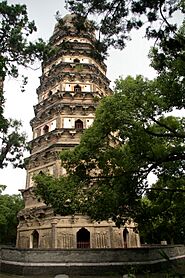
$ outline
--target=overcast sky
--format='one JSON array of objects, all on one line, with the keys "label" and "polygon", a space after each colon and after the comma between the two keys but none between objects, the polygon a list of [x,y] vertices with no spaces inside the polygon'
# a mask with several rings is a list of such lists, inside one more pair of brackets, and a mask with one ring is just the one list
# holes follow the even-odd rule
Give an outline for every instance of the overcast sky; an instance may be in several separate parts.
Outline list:
[{"label": "overcast sky", "polygon": [[[140,74],[151,79],[155,76],[154,70],[149,66],[150,62],[147,56],[152,42],[148,42],[144,37],[144,33],[141,31],[134,31],[132,34],[132,41],[128,42],[126,48],[122,51],[110,49],[108,58],[105,62],[107,65],[107,76],[111,81],[111,86],[114,86],[114,80],[120,76],[126,77],[128,75],[136,76],[136,75]],[[23,122],[23,129],[28,135],[28,140],[32,140],[32,134],[29,122],[34,116],[33,109],[33,105],[37,103],[36,89],[39,85],[39,77],[41,74],[41,69],[36,70],[24,70],[23,73],[29,77],[27,86],[26,87],[26,92],[22,93],[20,88],[21,84],[21,80],[15,80],[7,79],[5,86],[6,108],[6,116],[9,117],[18,119]],[[34,39],[41,36],[44,40],[48,40],[52,33],[56,22],[55,17],[56,11],[60,11],[61,15],[63,16],[69,12],[64,8],[65,4],[64,0],[25,0],[19,1],[13,0],[9,0],[8,3],[12,4],[19,3],[27,4],[29,19],[34,20],[38,29],[38,33],[31,38]],[[6,193],[11,194],[18,193],[18,189],[25,188],[26,175],[25,170],[15,169],[11,167],[0,170],[0,184],[4,184],[7,185]]]}]

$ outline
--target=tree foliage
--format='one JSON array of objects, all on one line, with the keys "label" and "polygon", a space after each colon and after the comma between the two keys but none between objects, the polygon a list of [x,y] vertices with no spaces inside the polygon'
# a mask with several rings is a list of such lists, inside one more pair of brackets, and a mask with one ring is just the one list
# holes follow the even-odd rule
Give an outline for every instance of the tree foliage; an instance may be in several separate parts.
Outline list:
[{"label": "tree foliage", "polygon": [[29,41],[28,38],[33,32],[37,31],[34,21],[29,21],[27,13],[27,9],[25,5],[16,4],[14,5],[8,5],[6,1],[2,1],[0,4],[1,23],[0,36],[1,43],[0,48],[0,76],[4,79],[7,74],[17,78],[18,74],[18,65],[27,66],[32,63],[37,59],[43,59],[47,55],[49,50],[48,46],[44,43],[42,39],[38,39],[37,41],[33,42]]},{"label": "tree foliage", "polygon": [[[17,167],[20,159],[20,164],[22,167],[22,157],[23,151],[26,147],[25,140],[26,142],[25,134],[20,132],[21,123],[15,120],[10,120],[4,117],[5,97],[3,89],[3,83],[6,76],[18,77],[19,73],[19,66],[23,66],[26,67],[32,63],[34,63],[36,59],[45,59],[52,51],[50,47],[44,43],[42,39],[32,42],[28,40],[30,35],[37,30],[34,21],[29,21],[26,6],[18,4],[14,5],[8,5],[6,1],[1,1],[0,6],[0,82],[0,168],[2,168],[6,165],[8,161],[12,162]],[[23,76],[23,85],[27,83],[27,78]]]},{"label": "tree foliage", "polygon": [[165,179],[161,178],[153,187],[151,191],[147,192],[146,196],[142,200],[142,202],[138,216],[138,220],[140,225],[140,231],[141,239],[148,243],[159,243],[161,240],[165,240],[169,243],[181,244],[185,242],[185,225],[184,218],[185,220],[184,209],[185,193],[184,182],[184,178],[181,179],[171,178],[171,181],[168,180],[166,184]]},{"label": "tree foliage", "polygon": [[126,1],[118,0],[105,0],[101,1],[97,0],[66,0],[66,6],[73,12],[81,16],[81,19],[91,15],[100,19],[98,23],[95,23],[99,32],[100,41],[108,47],[111,46],[123,49],[127,40],[130,38],[130,31],[134,29],[138,29],[142,27],[146,28],[146,36],[149,38],[153,38],[161,40],[171,37],[177,29],[176,23],[172,24],[170,20],[177,11],[184,13],[185,9],[184,2],[183,0],[153,0],[149,1],[145,0],[124,0]]},{"label": "tree foliage", "polygon": [[0,168],[7,166],[8,162],[10,162],[15,166],[13,167],[17,167],[21,168],[24,167],[24,163],[23,156],[24,151],[27,150],[26,135],[25,133],[21,133],[20,130],[22,125],[20,121],[9,119],[11,120],[7,120],[7,128],[4,133],[4,131],[0,133],[1,144],[0,159]]},{"label": "tree foliage", "polygon": [[17,214],[23,207],[23,201],[20,195],[12,195],[4,194],[3,196],[2,192],[5,190],[5,186],[0,186],[0,244],[4,245],[9,244],[14,245],[16,241],[16,232],[18,223],[17,218]]}]

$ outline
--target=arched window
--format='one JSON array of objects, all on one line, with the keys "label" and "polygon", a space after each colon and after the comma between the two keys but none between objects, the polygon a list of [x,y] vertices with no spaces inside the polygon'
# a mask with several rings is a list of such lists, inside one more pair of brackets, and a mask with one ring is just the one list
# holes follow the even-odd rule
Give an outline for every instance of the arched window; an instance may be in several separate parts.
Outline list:
[{"label": "arched window", "polygon": [[32,234],[32,248],[38,248],[39,246],[39,234],[35,229]]},{"label": "arched window", "polygon": [[78,119],[79,120],[75,121],[75,129],[81,130],[82,128],[83,130],[83,122],[82,121]]},{"label": "arched window", "polygon": [[126,227],[123,231],[123,236],[124,244],[124,248],[127,248],[128,246],[128,231]]},{"label": "arched window", "polygon": [[49,133],[49,127],[50,126],[46,125],[43,127],[43,131],[45,135],[48,131]]},{"label": "arched window", "polygon": [[80,63],[80,60],[76,58],[72,61],[75,63]]},{"label": "arched window", "polygon": [[81,86],[79,86],[78,84],[74,86],[74,92],[81,92]]},{"label": "arched window", "polygon": [[77,233],[77,248],[90,248],[90,233],[87,229],[83,228],[81,228]]},{"label": "arched window", "polygon": [[52,91],[49,91],[48,95],[49,97],[54,93]]}]

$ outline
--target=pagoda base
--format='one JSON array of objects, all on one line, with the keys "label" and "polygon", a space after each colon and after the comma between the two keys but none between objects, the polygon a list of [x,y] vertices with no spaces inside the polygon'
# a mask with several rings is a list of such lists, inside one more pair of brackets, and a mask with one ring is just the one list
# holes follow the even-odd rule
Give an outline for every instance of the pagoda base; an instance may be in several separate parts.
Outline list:
[{"label": "pagoda base", "polygon": [[133,222],[131,221],[118,229],[112,221],[108,221],[97,222],[93,221],[87,216],[79,214],[67,216],[54,215],[53,210],[47,206],[43,205],[44,206],[23,209],[19,214],[19,225],[17,231],[17,248],[61,248],[65,249],[84,248],[117,248],[140,247],[139,234],[138,236],[137,230]]}]

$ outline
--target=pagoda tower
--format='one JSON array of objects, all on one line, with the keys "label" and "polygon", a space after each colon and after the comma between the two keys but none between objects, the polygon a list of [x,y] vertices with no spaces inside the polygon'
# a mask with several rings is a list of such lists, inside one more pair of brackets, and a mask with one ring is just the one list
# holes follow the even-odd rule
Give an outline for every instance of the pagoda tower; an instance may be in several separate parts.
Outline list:
[{"label": "pagoda tower", "polygon": [[124,227],[117,228],[112,221],[94,222],[89,217],[80,214],[65,216],[55,215],[52,208],[48,207],[34,195],[34,185],[33,176],[39,173],[47,173],[56,177],[65,174],[65,170],[61,165],[59,154],[63,150],[77,146],[80,142],[80,137],[84,130],[88,128],[92,125],[95,115],[95,111],[98,104],[98,100],[112,93],[109,87],[109,81],[106,75],[106,66],[95,47],[96,43],[95,32],[89,20],[85,22],[86,28],[79,31],[74,23],[76,17],[74,14],[66,16],[56,24],[53,35],[50,39],[50,44],[58,48],[58,52],[42,64],[42,74],[40,78],[40,85],[37,90],[38,102],[34,108],[35,116],[31,121],[31,125],[33,133],[33,138],[31,142],[31,153],[27,165],[27,175],[26,186],[22,193],[26,207],[18,214],[19,222],[17,230],[17,248],[114,248],[139,247],[139,237],[136,227],[132,221],[126,223]]}]

